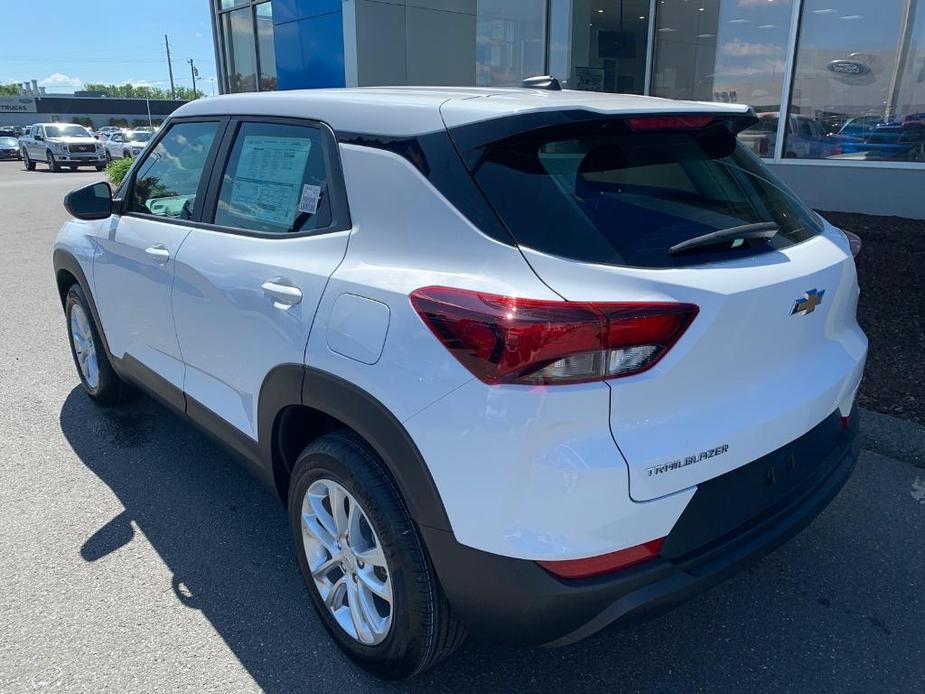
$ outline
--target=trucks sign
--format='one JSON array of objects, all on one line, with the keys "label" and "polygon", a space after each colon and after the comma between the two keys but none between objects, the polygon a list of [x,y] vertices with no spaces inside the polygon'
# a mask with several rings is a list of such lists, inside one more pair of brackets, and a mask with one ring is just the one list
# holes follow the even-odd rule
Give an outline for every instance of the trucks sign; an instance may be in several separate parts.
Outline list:
[{"label": "trucks sign", "polygon": [[0,114],[11,113],[33,113],[37,112],[35,97],[9,96],[2,96],[0,99]]}]

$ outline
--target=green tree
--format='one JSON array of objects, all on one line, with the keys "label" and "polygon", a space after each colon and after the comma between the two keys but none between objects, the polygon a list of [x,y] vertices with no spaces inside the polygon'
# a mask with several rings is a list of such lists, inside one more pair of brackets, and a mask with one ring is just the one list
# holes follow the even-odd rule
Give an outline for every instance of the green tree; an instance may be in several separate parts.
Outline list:
[{"label": "green tree", "polygon": [[18,85],[14,83],[8,84],[0,84],[0,96],[14,96],[19,94],[19,89]]}]

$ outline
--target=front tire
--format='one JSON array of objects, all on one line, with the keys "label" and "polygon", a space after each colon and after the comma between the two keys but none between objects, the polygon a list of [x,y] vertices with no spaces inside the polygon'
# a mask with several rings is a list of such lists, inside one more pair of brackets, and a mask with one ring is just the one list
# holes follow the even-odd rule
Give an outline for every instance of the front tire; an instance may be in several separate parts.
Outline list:
[{"label": "front tire", "polygon": [[34,171],[36,167],[36,163],[31,160],[27,152],[23,150],[22,156],[24,164],[24,168],[28,171]]},{"label": "front tire", "polygon": [[46,161],[48,168],[50,172],[56,172],[60,171],[60,167],[56,159],[51,151],[48,151]]},{"label": "front tire", "polygon": [[88,301],[80,285],[75,283],[69,288],[65,302],[65,311],[72,356],[77,369],[81,384],[89,397],[101,405],[115,405],[126,399],[131,392],[130,387],[119,378],[112,366],[90,309]]},{"label": "front tire", "polygon": [[450,610],[416,528],[398,492],[376,453],[355,433],[342,431],[323,436],[305,448],[296,463],[290,483],[288,507],[295,551],[302,575],[323,624],[345,654],[367,671],[387,679],[399,679],[421,673],[452,653],[466,637],[463,629]]}]

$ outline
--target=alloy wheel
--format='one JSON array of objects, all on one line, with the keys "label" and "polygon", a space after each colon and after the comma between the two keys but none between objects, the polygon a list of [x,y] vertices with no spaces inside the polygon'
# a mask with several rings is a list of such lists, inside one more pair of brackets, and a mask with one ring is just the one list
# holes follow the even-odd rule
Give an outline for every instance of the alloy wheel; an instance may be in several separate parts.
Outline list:
[{"label": "alloy wheel", "polygon": [[94,340],[89,320],[83,308],[79,304],[75,304],[71,307],[70,316],[70,322],[72,341],[75,356],[82,375],[88,386],[95,391],[99,384],[99,370]]},{"label": "alloy wheel", "polygon": [[386,639],[392,622],[394,601],[390,573],[383,549],[367,515],[355,497],[340,484],[330,479],[323,478],[313,482],[305,494],[301,508],[303,547],[314,582],[322,601],[336,622],[350,636],[363,645],[376,645]]}]

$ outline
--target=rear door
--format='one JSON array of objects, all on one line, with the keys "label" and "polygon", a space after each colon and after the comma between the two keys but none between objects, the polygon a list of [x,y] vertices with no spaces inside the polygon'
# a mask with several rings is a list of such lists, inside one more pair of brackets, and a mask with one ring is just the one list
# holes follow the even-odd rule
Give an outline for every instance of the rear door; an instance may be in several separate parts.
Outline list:
[{"label": "rear door", "polygon": [[107,340],[113,355],[124,360],[128,369],[134,369],[138,378],[144,379],[152,372],[175,387],[178,397],[182,392],[184,368],[174,328],[170,299],[178,252],[200,210],[208,177],[225,121],[219,118],[175,121],[156,145],[136,167],[126,189],[121,216],[114,216],[102,229],[98,240],[99,250],[94,264],[95,294]]},{"label": "rear door", "polygon": [[327,281],[345,255],[350,226],[338,157],[332,132],[322,124],[297,119],[233,119],[223,144],[222,153],[210,189],[208,223],[192,230],[180,250],[173,299],[177,333],[187,369],[185,385],[191,416],[201,416],[197,404],[213,412],[251,438],[257,439],[257,402],[264,377],[277,365],[302,363],[311,325]]},{"label": "rear door", "polygon": [[[629,466],[631,497],[644,501],[690,487],[758,458],[806,433],[840,408],[847,414],[861,376],[867,343],[856,322],[857,285],[855,269],[845,238],[799,202],[743,145],[735,146],[734,124],[708,118],[666,118],[640,123],[610,121],[539,129],[488,147],[472,160],[475,178],[521,246],[528,262],[546,283],[568,301],[619,302],[677,302],[697,305],[699,313],[677,343],[647,371],[607,381],[611,389],[610,418],[613,436]],[[769,239],[735,235],[679,251],[677,245],[718,231],[758,224],[774,228],[777,234]]]}]

